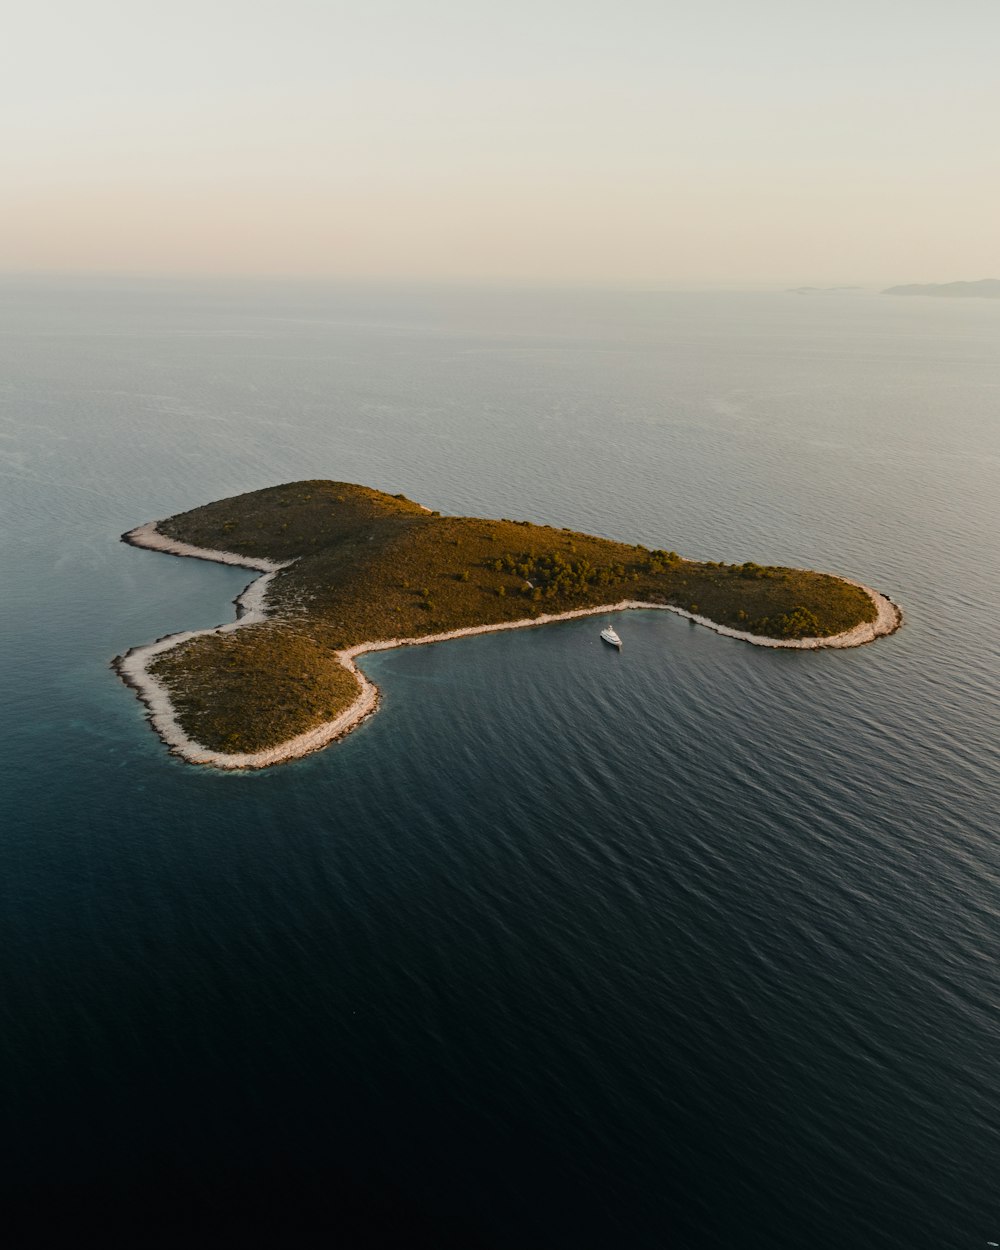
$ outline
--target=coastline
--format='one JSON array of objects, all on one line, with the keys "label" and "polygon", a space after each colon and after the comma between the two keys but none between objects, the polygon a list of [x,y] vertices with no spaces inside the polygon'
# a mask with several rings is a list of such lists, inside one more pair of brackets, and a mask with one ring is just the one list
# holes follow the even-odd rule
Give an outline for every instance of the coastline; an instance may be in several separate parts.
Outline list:
[{"label": "coastline", "polygon": [[110,662],[121,679],[135,691],[147,710],[147,720],[171,752],[188,762],[223,770],[247,770],[260,769],[307,756],[344,736],[377,710],[380,691],[355,664],[356,658],[366,653],[446,641],[456,638],[547,624],[591,615],[635,609],[669,611],[724,636],[771,649],[817,650],[854,648],[894,633],[902,623],[902,611],[886,596],[848,577],[839,579],[864,590],[876,606],[876,619],[827,638],[776,639],[739,631],[672,605],[633,600],[414,637],[364,642],[334,654],[337,662],[354,676],[360,690],[354,702],[338,716],[276,746],[259,752],[230,754],[209,750],[185,734],[178,721],[168,689],[149,672],[149,662],[161,653],[198,636],[229,632],[267,619],[266,592],[275,575],[295,561],[281,562],[199,547],[165,537],[154,520],[122,534],[122,541],[137,547],[256,570],[264,575],[253,580],[234,601],[237,619],[217,627],[165,635],[151,643],[136,646]]}]

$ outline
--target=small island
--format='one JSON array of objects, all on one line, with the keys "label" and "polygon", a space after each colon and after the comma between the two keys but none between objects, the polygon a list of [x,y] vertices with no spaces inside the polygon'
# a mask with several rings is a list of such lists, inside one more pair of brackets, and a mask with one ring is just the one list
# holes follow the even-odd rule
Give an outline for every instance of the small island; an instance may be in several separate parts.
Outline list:
[{"label": "small island", "polygon": [[671,550],[648,548],[524,521],[444,516],[406,498],[357,485],[319,480],[280,485],[224,500],[130,530],[122,541],[153,550],[247,567],[263,573],[236,600],[237,620],[214,629],[175,634],[132,649],[112,664],[147,706],[150,722],[173,752],[189,762],[227,769],[259,768],[301,757],[345,735],[378,707],[378,691],[354,662],[366,652],[633,608],[669,610],[733,638],[761,646],[804,649],[856,647],[897,630],[902,617],[891,600],[847,578],[792,568],[690,561]]},{"label": "small island", "polygon": [[844,285],[824,287],[807,286],[787,288],[787,293],[792,293],[800,295],[813,295],[834,294],[848,292],[852,293],[861,291],[864,289],[856,285]]}]

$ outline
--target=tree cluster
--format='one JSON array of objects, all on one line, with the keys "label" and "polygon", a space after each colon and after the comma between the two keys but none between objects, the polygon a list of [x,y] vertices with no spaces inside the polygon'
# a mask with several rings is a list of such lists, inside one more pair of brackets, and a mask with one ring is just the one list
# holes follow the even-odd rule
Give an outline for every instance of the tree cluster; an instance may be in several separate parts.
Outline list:
[{"label": "tree cluster", "polygon": [[671,567],[679,563],[681,559],[677,552],[658,549],[649,551],[648,557],[643,566],[646,571],[656,574],[668,572]]},{"label": "tree cluster", "polygon": [[614,586],[623,582],[630,576],[625,564],[595,565],[586,558],[569,558],[560,551],[539,555],[528,552],[515,556],[508,554],[488,563],[494,571],[510,573],[523,579],[523,593],[535,600],[582,593],[590,587]]},{"label": "tree cluster", "polygon": [[812,611],[802,606],[797,606],[789,611],[773,618],[763,617],[752,623],[751,632],[778,638],[797,638],[818,637],[823,635],[823,631],[817,618]]}]

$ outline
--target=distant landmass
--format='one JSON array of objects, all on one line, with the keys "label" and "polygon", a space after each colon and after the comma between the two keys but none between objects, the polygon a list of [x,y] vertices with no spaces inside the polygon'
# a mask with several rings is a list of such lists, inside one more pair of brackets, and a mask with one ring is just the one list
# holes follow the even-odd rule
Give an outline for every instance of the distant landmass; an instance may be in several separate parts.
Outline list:
[{"label": "distant landmass", "polygon": [[943,297],[959,297],[1000,298],[1000,279],[983,279],[978,281],[958,281],[946,283],[911,284],[893,286],[883,291],[882,294],[899,295],[921,295]]}]

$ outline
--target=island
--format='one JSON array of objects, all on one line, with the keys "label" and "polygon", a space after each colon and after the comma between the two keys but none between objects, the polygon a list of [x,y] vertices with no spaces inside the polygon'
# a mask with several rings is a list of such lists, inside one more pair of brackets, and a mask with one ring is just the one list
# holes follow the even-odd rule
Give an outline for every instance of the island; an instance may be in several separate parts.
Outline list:
[{"label": "island", "polygon": [[121,539],[135,546],[255,569],[262,574],[236,600],[236,619],[217,628],[170,635],[117,656],[112,665],[144,702],[151,724],[172,751],[188,762],[226,769],[257,769],[303,756],[341,737],[376,710],[380,693],[355,663],[362,653],[635,608],[669,610],[724,635],[760,646],[805,649],[855,647],[895,631],[902,621],[898,608],[887,597],[844,577],[798,569],[687,560],[672,550],[639,546],[526,521],[441,515],[407,498],[352,484],[319,480],[279,485],[223,500],[129,530]]},{"label": "island", "polygon": [[1000,279],[983,279],[976,281],[955,281],[946,283],[912,284],[897,285],[884,290],[881,294],[896,295],[912,295],[954,298],[1000,298]]},{"label": "island", "polygon": [[840,286],[821,287],[809,286],[801,286],[787,289],[786,293],[792,293],[800,295],[831,294],[849,292],[859,292],[864,289],[856,285],[842,285]]}]

